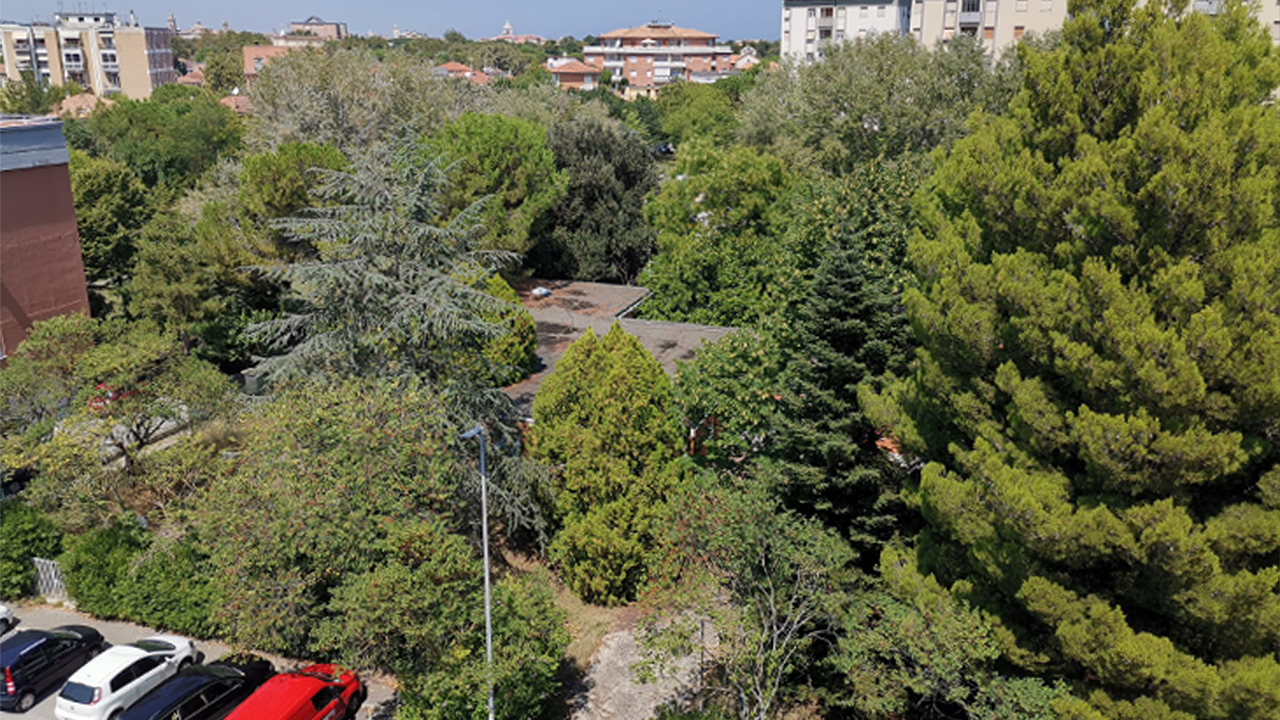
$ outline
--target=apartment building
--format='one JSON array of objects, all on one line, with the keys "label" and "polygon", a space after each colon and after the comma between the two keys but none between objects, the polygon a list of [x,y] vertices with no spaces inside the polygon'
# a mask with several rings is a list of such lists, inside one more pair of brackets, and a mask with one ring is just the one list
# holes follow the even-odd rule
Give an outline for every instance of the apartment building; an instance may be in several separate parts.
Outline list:
[{"label": "apartment building", "polygon": [[782,56],[811,62],[821,59],[824,47],[832,43],[854,40],[876,33],[905,34],[909,28],[910,7],[907,0],[879,0],[867,2],[847,3],[834,0],[784,0],[782,12],[781,51]]},{"label": "apartment building", "polygon": [[[977,36],[989,52],[1000,52],[1029,33],[1040,35],[1060,29],[1067,15],[1067,0],[863,0],[782,0],[781,51],[784,56],[803,61],[815,61],[821,59],[824,46],[881,32],[909,34],[928,47],[961,35]],[[1256,8],[1260,22],[1268,29],[1274,42],[1280,45],[1280,0],[1263,0]],[[1198,12],[1216,13],[1221,0],[1193,0],[1191,7]]]},{"label": "apartment building", "polygon": [[74,82],[101,97],[119,93],[133,99],[146,99],[157,86],[176,81],[170,31],[166,28],[147,28],[139,26],[133,17],[128,24],[121,24],[114,12],[96,13],[57,13],[54,24],[0,24],[0,35],[6,80],[21,81],[21,72],[34,71],[42,82],[58,85]]},{"label": "apartment building", "polygon": [[35,322],[72,312],[89,313],[89,302],[68,170],[69,155],[60,119],[0,117],[0,360],[22,342]]},{"label": "apartment building", "polygon": [[727,72],[733,69],[730,59],[732,52],[728,46],[717,44],[718,35],[680,27],[664,22],[652,22],[639,27],[615,30],[599,36],[600,45],[584,47],[583,51],[585,63],[610,72],[615,79],[625,79],[627,83],[624,93],[630,97],[641,95],[653,96],[661,86],[673,80],[687,80],[692,73]]}]

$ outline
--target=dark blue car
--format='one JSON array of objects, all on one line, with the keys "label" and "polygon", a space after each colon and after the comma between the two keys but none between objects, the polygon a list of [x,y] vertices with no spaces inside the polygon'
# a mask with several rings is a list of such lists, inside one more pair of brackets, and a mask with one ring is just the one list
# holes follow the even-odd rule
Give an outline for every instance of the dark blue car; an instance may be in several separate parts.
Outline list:
[{"label": "dark blue car", "polygon": [[105,648],[106,644],[99,632],[90,627],[67,625],[49,631],[30,629],[17,632],[0,643],[0,672],[4,673],[0,681],[0,710],[24,712],[34,706],[39,697],[60,687],[69,676]]},{"label": "dark blue car", "polygon": [[117,720],[219,720],[224,717],[275,673],[271,663],[255,656],[228,658],[211,664],[188,667],[152,690],[125,711]]}]

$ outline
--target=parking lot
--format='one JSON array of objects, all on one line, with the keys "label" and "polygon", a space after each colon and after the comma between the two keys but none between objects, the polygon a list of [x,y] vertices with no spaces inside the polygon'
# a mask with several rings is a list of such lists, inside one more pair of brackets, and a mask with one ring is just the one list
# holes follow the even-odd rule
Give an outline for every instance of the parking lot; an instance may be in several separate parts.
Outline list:
[{"label": "parking lot", "polygon": [[[49,629],[62,625],[73,624],[86,625],[97,629],[110,644],[127,643],[164,632],[126,622],[101,621],[67,609],[46,605],[24,605],[9,604],[15,616],[19,621],[15,629]],[[357,716],[363,720],[373,717],[374,709],[394,696],[391,684],[382,678],[365,676],[369,696]],[[39,720],[51,720],[54,716],[55,692],[39,699],[37,705],[25,716]],[[204,654],[204,662],[210,662],[232,651],[229,647],[220,643],[196,640],[197,649]],[[292,670],[308,664],[312,661],[290,660],[268,655],[278,671]],[[21,716],[0,711],[0,716],[9,717]]]}]

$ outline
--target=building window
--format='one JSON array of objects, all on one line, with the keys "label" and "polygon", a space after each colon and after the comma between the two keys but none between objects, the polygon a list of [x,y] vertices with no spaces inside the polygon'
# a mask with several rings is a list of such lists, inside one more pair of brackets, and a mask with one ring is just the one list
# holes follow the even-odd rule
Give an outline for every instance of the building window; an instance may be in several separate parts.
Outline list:
[{"label": "building window", "polygon": [[983,36],[984,40],[994,40],[995,34],[995,27],[989,26],[984,28],[983,32]]},{"label": "building window", "polygon": [[826,18],[832,18],[834,15],[834,8],[823,8],[822,11],[821,17]]},{"label": "building window", "polygon": [[1025,26],[1015,26],[1013,32],[1013,36],[1015,40],[1021,39],[1025,33]]},{"label": "building window", "polygon": [[1053,4],[1052,0],[1042,0],[1040,8],[1041,12],[1052,12],[1053,8]]},{"label": "building window", "polygon": [[1016,12],[1025,12],[1027,9],[1027,0],[1017,0],[1016,5]]},{"label": "building window", "polygon": [[809,8],[808,11],[808,17],[811,18],[815,18],[816,16],[816,10],[813,8]]},{"label": "building window", "polygon": [[886,15],[886,7],[883,5],[879,5],[877,8],[877,14],[876,12],[878,18],[884,18]]},{"label": "building window", "polygon": [[860,18],[867,18],[869,14],[869,10],[868,6],[860,6]]}]

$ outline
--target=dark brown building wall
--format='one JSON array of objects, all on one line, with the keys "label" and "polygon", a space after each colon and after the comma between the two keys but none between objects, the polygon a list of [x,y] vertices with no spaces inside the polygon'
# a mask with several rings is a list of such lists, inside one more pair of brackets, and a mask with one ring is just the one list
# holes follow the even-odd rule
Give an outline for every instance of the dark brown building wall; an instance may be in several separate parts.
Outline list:
[{"label": "dark brown building wall", "polygon": [[6,356],[24,339],[33,322],[76,311],[88,313],[89,307],[84,270],[73,207],[68,166],[59,164],[0,172],[0,336]]}]

